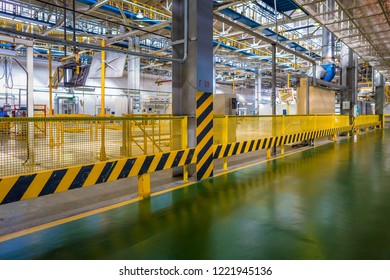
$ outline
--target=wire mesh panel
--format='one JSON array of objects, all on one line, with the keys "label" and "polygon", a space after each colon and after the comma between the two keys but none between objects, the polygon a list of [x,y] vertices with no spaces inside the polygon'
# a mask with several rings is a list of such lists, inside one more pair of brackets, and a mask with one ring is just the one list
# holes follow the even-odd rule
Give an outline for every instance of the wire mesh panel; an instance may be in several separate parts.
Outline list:
[{"label": "wire mesh panel", "polygon": [[185,148],[187,135],[184,123],[186,117],[65,117],[43,118],[2,118],[0,122],[0,177],[66,167],[76,165],[87,164],[124,157],[152,154]]}]

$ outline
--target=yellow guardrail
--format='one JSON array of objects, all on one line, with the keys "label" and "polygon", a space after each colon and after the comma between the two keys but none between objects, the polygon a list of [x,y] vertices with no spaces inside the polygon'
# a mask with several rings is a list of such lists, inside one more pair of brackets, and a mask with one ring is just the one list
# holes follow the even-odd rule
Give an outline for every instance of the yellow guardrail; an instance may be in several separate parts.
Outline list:
[{"label": "yellow guardrail", "polygon": [[[197,163],[199,149],[195,147],[188,148],[187,118],[155,115],[136,115],[121,117],[110,116],[102,117],[78,116],[60,116],[48,118],[0,118],[0,204],[8,203],[54,193],[138,175],[138,190],[140,197],[148,197],[150,193],[150,174],[157,171],[179,167],[183,167],[183,180],[188,180],[188,165]],[[213,159],[223,159],[223,167],[226,171],[228,165],[227,158],[236,155],[266,149],[267,157],[271,157],[271,148],[279,146],[283,155],[285,146],[304,141],[311,141],[323,137],[335,137],[340,133],[352,131],[358,133],[362,130],[383,126],[385,117],[370,115],[360,116],[354,119],[353,125],[349,125],[349,116],[324,115],[288,116],[226,116],[214,115],[214,136]]]},{"label": "yellow guardrail", "polygon": [[[89,116],[42,118],[0,118],[0,177],[66,167],[75,165],[88,164],[108,160],[173,151],[187,148],[187,117],[157,116],[145,116],[119,117],[93,117]],[[35,129],[38,123],[41,130]]]},{"label": "yellow guardrail", "polygon": [[[52,118],[2,118],[0,122],[0,177],[66,167],[122,158],[168,152],[187,148],[187,117],[175,117],[167,115],[134,115],[122,117],[92,117],[88,115],[66,116],[62,115]],[[329,129],[349,127],[349,117],[338,115],[246,116],[232,116],[214,115],[214,145],[268,138]],[[352,127],[356,130],[380,124],[382,120],[379,115],[364,115],[356,117]]]},{"label": "yellow guardrail", "polygon": [[214,144],[230,143],[232,142],[266,138],[276,136],[280,136],[305,132],[335,128],[345,127],[349,126],[349,116],[333,115],[291,115],[287,116],[214,116]]},{"label": "yellow guardrail", "polygon": [[354,125],[356,129],[356,127],[365,126],[369,124],[375,124],[379,122],[381,122],[381,116],[377,115],[358,115],[354,120]]},{"label": "yellow guardrail", "polygon": [[390,114],[387,114],[383,115],[383,126],[388,122],[390,122]]}]

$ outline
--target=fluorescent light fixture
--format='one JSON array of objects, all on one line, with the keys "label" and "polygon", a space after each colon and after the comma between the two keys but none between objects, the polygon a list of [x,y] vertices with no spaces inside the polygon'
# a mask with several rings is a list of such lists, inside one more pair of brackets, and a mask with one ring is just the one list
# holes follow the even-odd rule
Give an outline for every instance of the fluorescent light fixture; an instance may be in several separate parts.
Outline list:
[{"label": "fluorescent light fixture", "polygon": [[140,19],[144,18],[144,16],[142,12],[140,11],[142,10],[138,10],[138,12],[136,16],[136,18]]}]

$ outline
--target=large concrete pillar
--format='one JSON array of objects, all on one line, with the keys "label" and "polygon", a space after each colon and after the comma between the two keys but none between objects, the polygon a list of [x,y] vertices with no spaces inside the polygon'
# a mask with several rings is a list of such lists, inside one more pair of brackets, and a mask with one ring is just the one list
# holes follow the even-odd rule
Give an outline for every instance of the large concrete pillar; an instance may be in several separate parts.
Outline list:
[{"label": "large concrete pillar", "polygon": [[[206,0],[189,0],[188,20],[188,60],[184,63],[173,63],[173,81],[172,85],[173,97],[173,115],[179,115],[188,116],[188,147],[196,147],[196,165],[195,170],[190,170],[190,174],[196,171],[196,179],[201,180],[213,176],[213,152],[212,148],[213,142],[213,85],[214,81],[213,72],[213,47],[212,43],[213,27],[213,5],[212,1]],[[173,0],[172,42],[176,42],[182,40],[185,34],[185,4],[187,0]],[[174,44],[173,49],[173,58],[184,58],[184,51],[183,44]]]},{"label": "large concrete pillar", "polygon": [[340,111],[342,115],[348,115],[353,116],[354,105],[357,105],[357,78],[358,60],[357,55],[353,53],[352,49],[343,44],[341,50],[341,56],[340,65],[342,69],[341,74],[341,81],[343,86],[346,86],[347,89],[341,92],[341,106]]},{"label": "large concrete pillar", "polygon": [[383,75],[382,75],[377,71],[375,71],[375,78],[374,82],[375,86],[375,114],[379,115],[383,115],[384,113],[385,99],[385,79]]}]

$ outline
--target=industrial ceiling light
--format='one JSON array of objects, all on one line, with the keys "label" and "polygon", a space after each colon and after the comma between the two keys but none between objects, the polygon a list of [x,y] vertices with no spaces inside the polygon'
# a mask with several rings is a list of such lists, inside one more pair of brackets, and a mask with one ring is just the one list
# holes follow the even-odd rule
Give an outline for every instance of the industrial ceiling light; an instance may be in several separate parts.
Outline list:
[{"label": "industrial ceiling light", "polygon": [[144,16],[142,12],[140,11],[142,10],[138,10],[138,12],[136,16],[136,18],[140,19],[144,18]]}]

